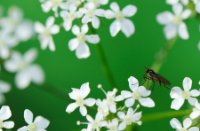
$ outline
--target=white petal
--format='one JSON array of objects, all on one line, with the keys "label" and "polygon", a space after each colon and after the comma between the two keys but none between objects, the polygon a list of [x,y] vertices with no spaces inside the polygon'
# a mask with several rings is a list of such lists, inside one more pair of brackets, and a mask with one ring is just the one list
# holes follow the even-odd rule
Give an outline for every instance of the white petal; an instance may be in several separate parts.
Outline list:
[{"label": "white petal", "polygon": [[35,24],[35,31],[38,33],[43,33],[45,29],[43,25],[41,23],[37,22]]},{"label": "white petal", "polygon": [[196,97],[200,96],[200,91],[195,89],[193,90],[191,90],[190,94],[192,97]]},{"label": "white petal", "polygon": [[197,127],[191,127],[191,128],[187,130],[189,131],[199,131],[199,128]]},{"label": "white petal", "polygon": [[176,15],[180,15],[181,14],[183,10],[183,6],[180,4],[176,4],[172,6],[173,8],[173,10]]},{"label": "white petal", "polygon": [[189,104],[193,106],[197,103],[198,103],[198,100],[195,98],[189,98],[188,100]]},{"label": "white petal", "polygon": [[190,118],[195,119],[200,116],[200,110],[194,109],[193,110],[191,114],[190,113]]},{"label": "white petal", "polygon": [[81,32],[85,34],[87,33],[89,29],[87,24],[84,24],[81,28]]},{"label": "white petal", "polygon": [[79,45],[76,51],[76,56],[80,59],[84,58],[88,58],[90,55],[90,51],[88,46],[84,43],[83,43]]},{"label": "white petal", "polygon": [[31,124],[33,121],[33,114],[30,110],[26,109],[24,112],[24,118],[27,124]]},{"label": "white petal", "polygon": [[41,116],[37,116],[34,122],[36,124],[38,128],[42,129],[46,129],[49,125],[50,124],[49,120],[48,120],[45,118]]},{"label": "white petal", "polygon": [[124,130],[126,127],[126,123],[124,121],[120,123],[119,126],[119,130]]},{"label": "white petal", "polygon": [[132,118],[132,122],[136,122],[140,120],[142,116],[142,113],[140,112],[136,113],[135,113]]},{"label": "white petal", "polygon": [[33,62],[36,58],[37,56],[37,50],[34,48],[33,48],[29,50],[24,54],[24,60],[29,63]]},{"label": "white petal", "polygon": [[66,109],[66,112],[69,113],[73,112],[78,106],[76,103],[72,103],[68,105]]},{"label": "white petal", "polygon": [[72,27],[72,31],[74,35],[78,35],[80,32],[80,28],[76,25],[75,25]]},{"label": "white petal", "polygon": [[7,122],[3,122],[3,127],[7,129],[10,129],[14,127],[14,122],[12,121],[5,121]]},{"label": "white petal", "polygon": [[15,78],[15,82],[18,88],[20,89],[24,89],[29,86],[30,82],[31,82],[31,78],[30,74],[26,71],[20,71],[22,72],[18,72]]},{"label": "white petal", "polygon": [[47,19],[46,25],[48,28],[52,26],[54,24],[55,18],[51,16]]},{"label": "white petal", "polygon": [[51,34],[57,34],[60,30],[59,26],[57,25],[53,25],[50,29]]},{"label": "white petal", "polygon": [[98,29],[100,25],[100,21],[98,17],[93,17],[92,20],[92,26],[96,29]]},{"label": "white petal", "polygon": [[130,107],[134,105],[135,101],[133,98],[128,98],[125,102],[126,107]]},{"label": "white petal", "polygon": [[128,91],[122,91],[121,94],[123,97],[124,98],[128,98],[132,96],[132,93]]},{"label": "white petal", "polygon": [[135,32],[135,28],[134,25],[131,20],[127,19],[123,19],[121,24],[121,28],[122,32],[127,36],[125,37],[129,37]]},{"label": "white petal", "polygon": [[175,118],[174,118],[170,121],[170,126],[171,124],[172,128],[177,129],[181,129],[182,127],[181,123]]},{"label": "white petal", "polygon": [[19,131],[27,131],[27,127],[25,126],[22,127],[16,130]]},{"label": "white petal", "polygon": [[2,120],[6,120],[10,118],[12,114],[10,109],[9,106],[2,106],[0,110],[0,119]]},{"label": "white petal", "polygon": [[85,100],[85,104],[88,106],[93,106],[95,103],[95,99],[91,98],[89,98]]},{"label": "white petal", "polygon": [[154,101],[150,98],[140,98],[139,101],[142,106],[147,107],[154,107],[155,105]]},{"label": "white petal", "polygon": [[151,91],[146,89],[144,86],[139,86],[138,91],[143,97],[146,97],[150,95],[151,93]]},{"label": "white petal", "polygon": [[179,26],[178,31],[179,35],[183,40],[184,38],[184,40],[189,38],[189,36],[186,25],[184,24],[186,23],[181,23]]},{"label": "white petal", "polygon": [[128,78],[129,86],[133,92],[139,85],[139,82],[138,81],[135,77],[132,76]]},{"label": "white petal", "polygon": [[87,114],[87,110],[85,106],[82,106],[82,108],[81,106],[79,110],[82,116],[86,116]]},{"label": "white petal", "polygon": [[84,15],[86,16],[83,16],[82,21],[83,24],[86,24],[91,20],[89,16],[88,15]]},{"label": "white petal", "polygon": [[165,35],[167,39],[171,39],[175,37],[177,34],[176,26],[171,24],[168,24],[168,25],[164,27],[164,29]]},{"label": "white petal", "polygon": [[44,73],[42,69],[39,65],[31,65],[28,69],[28,71],[31,76],[31,81],[34,82],[34,83],[39,85],[43,83],[44,81]]},{"label": "white petal", "polygon": [[10,84],[7,83],[0,80],[0,92],[4,93],[8,93],[6,92],[10,91],[11,87]]},{"label": "white petal", "polygon": [[82,84],[80,88],[80,93],[82,94],[80,94],[82,97],[83,98],[87,97],[89,95],[90,91],[89,82]]},{"label": "white petal", "polygon": [[188,9],[184,10],[182,13],[182,17],[183,19],[187,19],[191,14],[191,11]]},{"label": "white petal", "polygon": [[120,119],[124,119],[125,117],[125,116],[124,112],[118,112],[117,114]]},{"label": "white petal", "polygon": [[120,10],[119,6],[116,2],[112,2],[110,5],[110,8],[114,11],[116,12]]},{"label": "white petal", "polygon": [[182,91],[180,87],[173,87],[171,90],[170,94],[171,98],[179,98],[182,94],[183,91]]},{"label": "white petal", "polygon": [[192,125],[192,120],[190,118],[186,118],[183,122],[183,127],[187,129],[188,128]]},{"label": "white petal", "polygon": [[166,12],[161,13],[157,15],[157,20],[159,23],[164,25],[169,23],[173,20],[173,16],[171,12],[166,11]]},{"label": "white petal", "polygon": [[192,81],[189,77],[185,77],[183,81],[183,87],[185,91],[189,91],[191,89],[192,85]]},{"label": "white petal", "polygon": [[68,45],[70,50],[73,51],[76,49],[77,49],[78,45],[79,47],[79,43],[78,39],[75,38],[70,40]]},{"label": "white petal", "polygon": [[127,17],[131,17],[131,16],[135,15],[135,14],[137,11],[137,7],[133,5],[127,5],[122,11],[123,15]]},{"label": "white petal", "polygon": [[177,98],[173,100],[171,106],[172,109],[179,110],[182,106],[184,102],[184,99],[182,98]]},{"label": "white petal", "polygon": [[116,104],[114,103],[112,103],[109,108],[112,113],[116,113]]},{"label": "white petal", "polygon": [[121,29],[121,25],[118,21],[114,21],[111,25],[110,28],[110,32],[112,37],[114,37],[118,34]]},{"label": "white petal", "polygon": [[90,43],[96,44],[99,43],[100,39],[98,35],[87,35],[86,38],[86,40]]}]

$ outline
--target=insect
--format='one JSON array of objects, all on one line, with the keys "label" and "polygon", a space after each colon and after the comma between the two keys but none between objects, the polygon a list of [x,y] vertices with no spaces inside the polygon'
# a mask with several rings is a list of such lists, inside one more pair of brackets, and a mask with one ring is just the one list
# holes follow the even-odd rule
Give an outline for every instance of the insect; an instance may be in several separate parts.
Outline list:
[{"label": "insect", "polygon": [[147,68],[146,67],[145,72],[144,78],[150,80],[154,81],[152,82],[155,83],[153,82],[158,82],[161,87],[162,83],[165,87],[166,86],[170,85],[170,82],[166,79],[160,75],[155,72],[154,70]]}]

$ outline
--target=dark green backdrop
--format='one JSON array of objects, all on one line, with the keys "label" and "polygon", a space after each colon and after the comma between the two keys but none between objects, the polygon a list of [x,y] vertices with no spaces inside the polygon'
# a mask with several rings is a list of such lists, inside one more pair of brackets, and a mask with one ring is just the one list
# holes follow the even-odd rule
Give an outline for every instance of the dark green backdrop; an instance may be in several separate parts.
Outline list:
[{"label": "dark green backdrop", "polygon": [[[67,45],[68,40],[72,38],[73,35],[62,30],[59,34],[54,37],[56,45],[56,52],[44,51],[40,49],[39,41],[35,38],[30,41],[21,44],[18,49],[23,52],[32,47],[38,48],[39,52],[39,56],[36,62],[42,66],[46,75],[46,83],[56,88],[60,91],[66,94],[66,99],[62,100],[45,91],[33,86],[21,91],[12,86],[12,91],[6,95],[7,99],[7,104],[11,107],[13,114],[12,120],[14,118],[17,128],[25,124],[23,116],[23,112],[25,108],[31,109],[35,115],[42,115],[48,118],[51,122],[49,127],[49,131],[77,131],[81,129],[76,126],[76,121],[82,119],[82,118],[77,111],[69,115],[65,111],[66,106],[71,102],[67,94],[71,91],[71,87],[78,87],[83,83],[89,81],[92,89],[92,96],[102,97],[103,93],[96,88],[97,83],[102,83],[107,90],[109,85],[105,76],[102,71],[101,64],[94,45],[90,46],[92,56],[85,60],[80,60],[76,58],[74,52],[70,52]],[[116,81],[117,81],[118,89],[128,89],[128,84],[127,80],[129,76],[134,75],[141,81],[143,80],[144,68],[146,67],[150,67],[154,60],[155,55],[166,42],[162,29],[164,28],[156,22],[156,15],[160,12],[167,10],[170,10],[170,6],[166,5],[164,0],[133,0],[118,0],[121,7],[123,7],[128,4],[135,4],[138,8],[138,12],[132,19],[136,27],[136,33],[131,38],[127,38],[121,33],[114,38],[111,37],[109,33],[109,26],[112,21],[102,21],[102,25],[98,32],[101,37],[101,43],[105,52]],[[182,86],[182,81],[185,76],[189,76],[193,79],[194,87],[199,88],[198,84],[198,80],[200,80],[200,52],[197,48],[197,44],[200,39],[199,27],[199,23],[196,19],[191,19],[187,22],[190,34],[190,40],[184,41],[178,40],[165,61],[160,73],[169,79],[173,85],[177,85]],[[6,11],[8,7],[15,5],[21,8],[24,12],[25,17],[34,21],[40,20],[43,23],[50,14],[43,13],[38,0],[1,0],[0,4]],[[170,106],[171,100],[169,94],[169,90],[160,87],[156,87],[153,92],[153,98],[156,103],[156,107],[152,109],[144,109],[144,114],[170,110]],[[142,131],[149,130],[161,130],[165,131],[172,130],[169,124],[169,119],[145,123],[138,129]]]}]

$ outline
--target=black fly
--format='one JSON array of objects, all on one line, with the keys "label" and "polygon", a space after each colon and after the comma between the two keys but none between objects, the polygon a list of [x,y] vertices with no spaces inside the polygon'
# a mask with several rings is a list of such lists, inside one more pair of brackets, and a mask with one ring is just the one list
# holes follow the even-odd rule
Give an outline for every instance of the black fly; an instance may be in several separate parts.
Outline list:
[{"label": "black fly", "polygon": [[144,78],[150,80],[152,80],[154,82],[158,82],[161,87],[162,83],[165,87],[166,86],[170,85],[170,82],[166,79],[160,75],[158,74],[154,71],[151,69],[147,68],[146,67],[145,72]]}]

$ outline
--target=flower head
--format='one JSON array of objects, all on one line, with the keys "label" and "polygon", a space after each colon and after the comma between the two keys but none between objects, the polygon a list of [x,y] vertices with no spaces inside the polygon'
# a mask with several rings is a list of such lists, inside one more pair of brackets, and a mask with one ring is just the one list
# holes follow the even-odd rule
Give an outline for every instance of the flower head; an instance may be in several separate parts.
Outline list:
[{"label": "flower head", "polygon": [[172,101],[171,107],[172,109],[179,110],[182,106],[183,105],[185,100],[189,100],[188,101],[191,105],[195,105],[197,102],[197,98],[194,98],[200,96],[200,91],[195,89],[191,90],[192,86],[192,81],[189,77],[185,77],[183,81],[183,89],[185,90],[183,90],[179,87],[173,87],[170,93],[171,98],[175,100]]},{"label": "flower head", "polygon": [[48,46],[51,51],[55,51],[55,47],[54,42],[52,36],[53,35],[57,34],[59,31],[60,30],[58,25],[54,24],[55,18],[53,17],[49,17],[46,22],[46,25],[45,26],[40,23],[41,22],[36,22],[35,25],[35,29],[36,31],[39,35],[39,41],[40,39],[42,49],[46,49]]},{"label": "flower head", "polygon": [[111,24],[110,29],[111,36],[115,36],[120,32],[118,31],[122,31],[127,37],[129,37],[135,32],[135,28],[134,25],[131,20],[127,19],[130,17],[134,16],[137,11],[137,8],[133,5],[127,5],[121,12],[119,5],[115,2],[111,3],[111,7],[110,5],[111,10],[107,11],[106,12],[106,17],[109,19],[113,19],[113,18],[115,19],[113,23]]},{"label": "flower head", "polygon": [[10,84],[1,80],[0,81],[0,104],[2,104],[5,100],[4,93],[5,93],[9,92],[11,88]]},{"label": "flower head", "polygon": [[17,131],[42,131],[46,130],[46,129],[49,125],[50,121],[45,118],[41,116],[37,116],[34,120],[33,118],[33,114],[30,110],[26,109],[24,112],[24,116],[25,122],[29,125],[25,126],[24,126],[18,129]]},{"label": "flower head", "polygon": [[5,67],[7,71],[14,73],[16,72],[17,73],[15,78],[15,82],[18,88],[23,89],[29,86],[30,83],[33,82],[37,84],[42,84],[44,80],[44,74],[40,66],[33,64],[33,62],[35,59],[37,55],[37,50],[35,49],[30,49],[23,55],[18,52],[16,52],[12,53],[12,55],[10,59],[5,62]]},{"label": "flower head", "polygon": [[180,122],[180,121],[175,118],[174,118],[170,121],[170,125],[173,126],[171,127],[177,130],[178,131],[199,131],[199,128],[197,127],[191,127],[192,125],[192,120],[190,118],[186,118],[183,122],[183,126]]},{"label": "flower head", "polygon": [[128,107],[130,107],[134,105],[135,101],[138,101],[142,106],[147,107],[154,107],[155,105],[154,101],[150,98],[148,97],[151,93],[151,91],[146,89],[144,86],[139,86],[139,82],[138,81],[135,77],[131,76],[131,78],[130,76],[128,80],[129,82],[129,86],[131,90],[132,91],[123,91],[122,90],[121,95],[125,100],[126,98],[125,103],[125,105]]},{"label": "flower head", "polygon": [[68,105],[66,109],[66,112],[70,113],[74,111],[75,109],[79,107],[80,108],[79,110],[82,116],[86,116],[87,114],[87,110],[86,106],[90,106],[90,107],[94,105],[95,103],[95,99],[91,98],[85,98],[89,95],[90,91],[89,83],[85,83],[81,85],[80,89],[73,88],[71,93],[69,93],[69,97],[73,100],[75,100],[75,102]]},{"label": "flower head", "polygon": [[171,39],[177,36],[177,35],[181,37],[180,38],[184,39],[188,39],[189,37],[189,36],[186,25],[184,22],[184,20],[188,19],[191,14],[191,11],[187,9],[184,9],[182,5],[178,4],[174,4],[176,5],[173,5],[173,13],[172,13],[168,11],[163,12],[157,15],[157,21],[161,24],[165,26],[164,28],[164,32],[167,39]]},{"label": "flower head", "polygon": [[0,130],[7,129],[12,129],[14,126],[14,122],[12,121],[5,121],[8,119],[12,116],[12,114],[9,106],[2,106],[0,110]]}]

